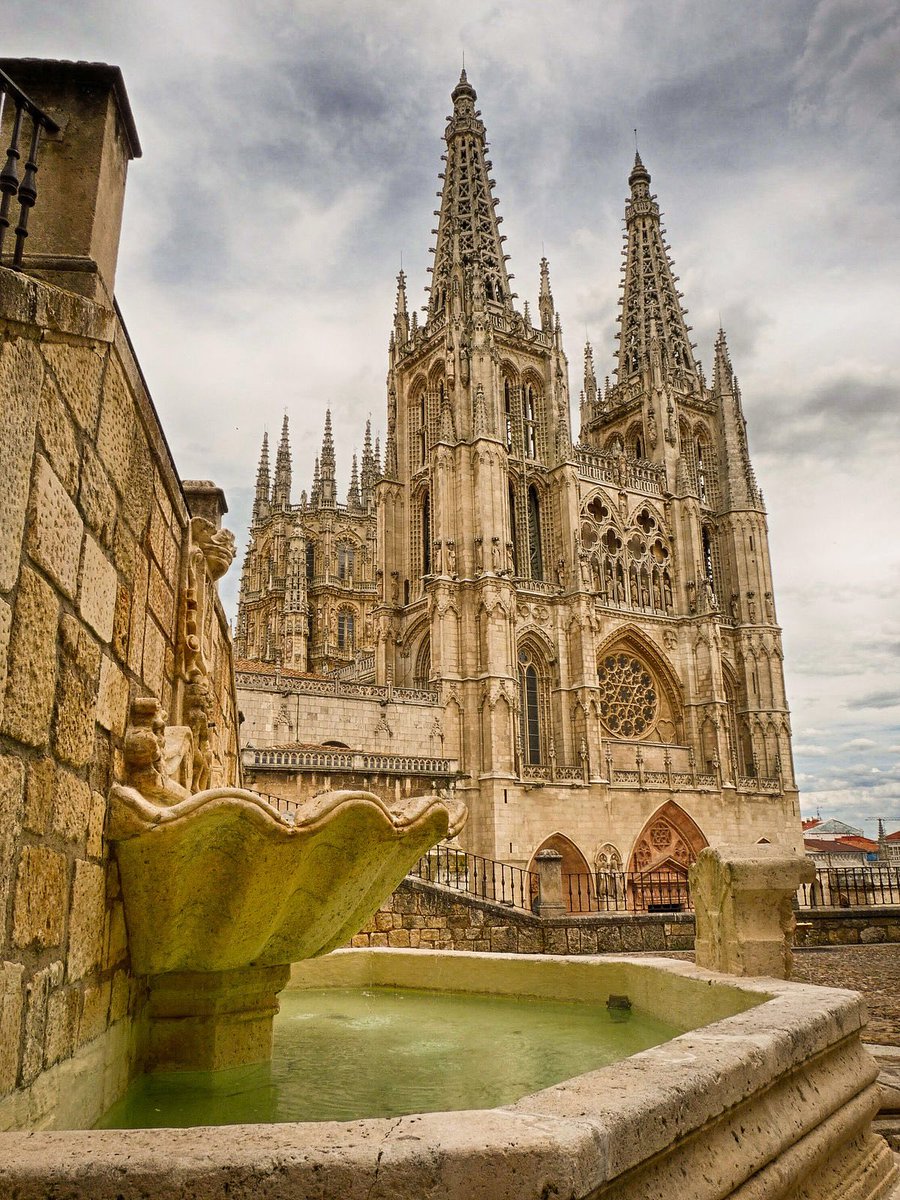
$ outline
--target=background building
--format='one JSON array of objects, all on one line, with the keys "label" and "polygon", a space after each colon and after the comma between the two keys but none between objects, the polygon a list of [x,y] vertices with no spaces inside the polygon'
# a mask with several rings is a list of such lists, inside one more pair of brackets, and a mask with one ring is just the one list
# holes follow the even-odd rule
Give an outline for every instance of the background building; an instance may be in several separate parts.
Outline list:
[{"label": "background building", "polygon": [[[361,752],[441,755],[470,806],[467,848],[493,858],[526,864],[547,845],[563,853],[565,869],[672,870],[681,874],[707,841],[766,839],[802,846],[763,500],[749,460],[740,392],[722,330],[717,338],[710,381],[697,361],[649,173],[637,154],[629,180],[615,383],[597,381],[591,346],[585,348],[580,437],[574,445],[570,428],[569,371],[546,258],[541,260],[536,318],[515,303],[475,92],[463,73],[452,95],[427,318],[408,312],[404,274],[400,272],[388,364],[387,430],[383,465],[369,459],[368,485],[337,506],[328,428],[313,497],[291,507],[286,434],[271,490],[264,451],[240,604],[238,649],[245,746],[264,750],[275,774],[274,746],[331,741]],[[359,573],[340,578],[339,546],[369,552]],[[353,650],[328,633],[343,606],[354,618]],[[332,672],[344,662],[341,680],[299,683],[284,672]],[[324,731],[320,717],[329,686],[336,700]],[[270,789],[283,790],[297,755]]]}]

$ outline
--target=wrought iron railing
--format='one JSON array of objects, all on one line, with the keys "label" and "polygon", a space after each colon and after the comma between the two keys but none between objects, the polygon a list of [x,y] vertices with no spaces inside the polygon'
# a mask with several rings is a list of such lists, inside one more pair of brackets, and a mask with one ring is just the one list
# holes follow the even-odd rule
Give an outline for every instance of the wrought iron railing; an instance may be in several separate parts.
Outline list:
[{"label": "wrought iron railing", "polygon": [[538,881],[537,874],[513,865],[486,858],[446,846],[437,846],[422,857],[409,873],[411,877],[450,888],[479,898],[530,912],[537,893]]},{"label": "wrought iron railing", "polygon": [[841,867],[817,867],[815,880],[809,884],[802,885],[798,893],[799,906],[803,909],[830,907],[844,908],[900,905],[900,867],[876,864],[871,866]]},{"label": "wrought iron railing", "polygon": [[600,871],[592,873],[563,873],[563,899],[568,911],[573,914],[612,912],[675,912],[690,911],[692,907],[687,876],[674,872],[658,872],[632,873],[609,871]]},{"label": "wrought iron railing", "polygon": [[[10,138],[3,169],[0,173],[0,257],[4,252],[5,236],[11,225],[10,209],[15,201],[20,205],[11,265],[17,269],[22,268],[25,242],[28,236],[29,215],[37,200],[37,177],[39,144],[42,132],[53,134],[59,131],[59,126],[36,105],[4,72],[0,71],[0,123],[11,105],[13,109]],[[23,174],[19,178],[19,163],[26,140],[29,146]],[[25,128],[26,119],[30,122],[30,141]]]}]

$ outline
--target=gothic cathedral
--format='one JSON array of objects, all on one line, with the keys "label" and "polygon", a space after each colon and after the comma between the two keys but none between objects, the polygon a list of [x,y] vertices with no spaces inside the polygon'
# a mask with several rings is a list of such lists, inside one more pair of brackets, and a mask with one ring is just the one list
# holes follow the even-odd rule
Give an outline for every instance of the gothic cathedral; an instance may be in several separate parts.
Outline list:
[{"label": "gothic cathedral", "polygon": [[[515,307],[476,95],[463,72],[452,98],[427,317],[409,316],[401,271],[389,351],[384,462],[366,430],[360,478],[355,461],[346,504],[335,496],[335,458],[329,418],[311,493],[292,505],[286,423],[271,487],[264,443],[240,601],[237,640],[239,690],[250,718],[244,743],[269,746],[325,743],[373,753],[435,754],[434,732],[471,812],[463,844],[486,857],[527,865],[541,848],[559,849],[566,870],[683,870],[707,842],[764,840],[799,846],[800,828],[763,500],[749,459],[740,392],[721,329],[709,382],[696,359],[648,171],[637,155],[630,176],[615,383],[599,384],[587,345],[577,444],[571,436],[568,367],[546,259],[542,259],[536,319]],[[314,718],[329,679],[344,680],[343,697],[326,731]],[[378,726],[364,713],[383,692]],[[296,679],[293,724],[284,699]]]}]

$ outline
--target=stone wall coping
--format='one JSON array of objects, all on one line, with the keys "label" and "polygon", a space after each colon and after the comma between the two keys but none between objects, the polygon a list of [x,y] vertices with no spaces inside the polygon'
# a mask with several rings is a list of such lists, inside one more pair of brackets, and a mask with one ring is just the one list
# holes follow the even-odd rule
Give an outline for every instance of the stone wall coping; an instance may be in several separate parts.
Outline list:
[{"label": "stone wall coping", "polygon": [[[379,982],[413,972],[443,988],[468,981],[483,992],[491,981],[526,979],[525,968],[582,985],[595,976],[595,991],[614,979],[639,997],[661,987],[709,998],[711,987],[722,986],[724,1010],[759,1003],[601,1070],[589,1072],[501,1108],[359,1121],[162,1130],[59,1131],[0,1135],[0,1183],[22,1200],[35,1200],[63,1187],[71,1200],[133,1200],[140,1195],[216,1196],[227,1178],[233,1200],[251,1200],[263,1184],[271,1200],[309,1194],[355,1197],[433,1194],[451,1200],[538,1200],[551,1180],[561,1195],[587,1197],[626,1175],[633,1189],[636,1174],[656,1195],[664,1179],[691,1178],[693,1200],[729,1195],[752,1177],[757,1185],[768,1169],[797,1182],[831,1154],[830,1147],[864,1131],[878,1107],[877,1069],[857,1038],[866,1016],[857,994],[776,980],[737,980],[664,959],[612,957],[523,959],[519,956],[388,950],[339,951],[315,962]],[[742,1123],[753,1128],[753,1136],[739,1136]]]}]

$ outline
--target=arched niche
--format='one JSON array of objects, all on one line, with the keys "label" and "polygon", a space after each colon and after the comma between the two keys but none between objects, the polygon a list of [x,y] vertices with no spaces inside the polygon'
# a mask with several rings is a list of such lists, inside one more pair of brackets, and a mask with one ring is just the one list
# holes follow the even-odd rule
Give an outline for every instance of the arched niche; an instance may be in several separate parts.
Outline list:
[{"label": "arched niche", "polygon": [[[563,876],[563,897],[568,911],[581,911],[581,907],[577,902],[580,882],[580,894],[586,899],[594,891],[594,882],[591,869],[583,853],[572,840],[560,832],[556,832],[544,840],[535,850],[528,865],[528,871],[537,872],[536,856],[544,851],[551,850],[560,854],[562,858],[561,868]],[[579,880],[571,882],[575,885],[570,887],[566,876],[578,876]]]},{"label": "arched niche", "polygon": [[635,840],[629,862],[629,873],[639,876],[663,872],[686,878],[689,866],[694,862],[702,849],[709,844],[707,839],[698,825],[680,805],[671,800],[666,802],[653,813]]}]

